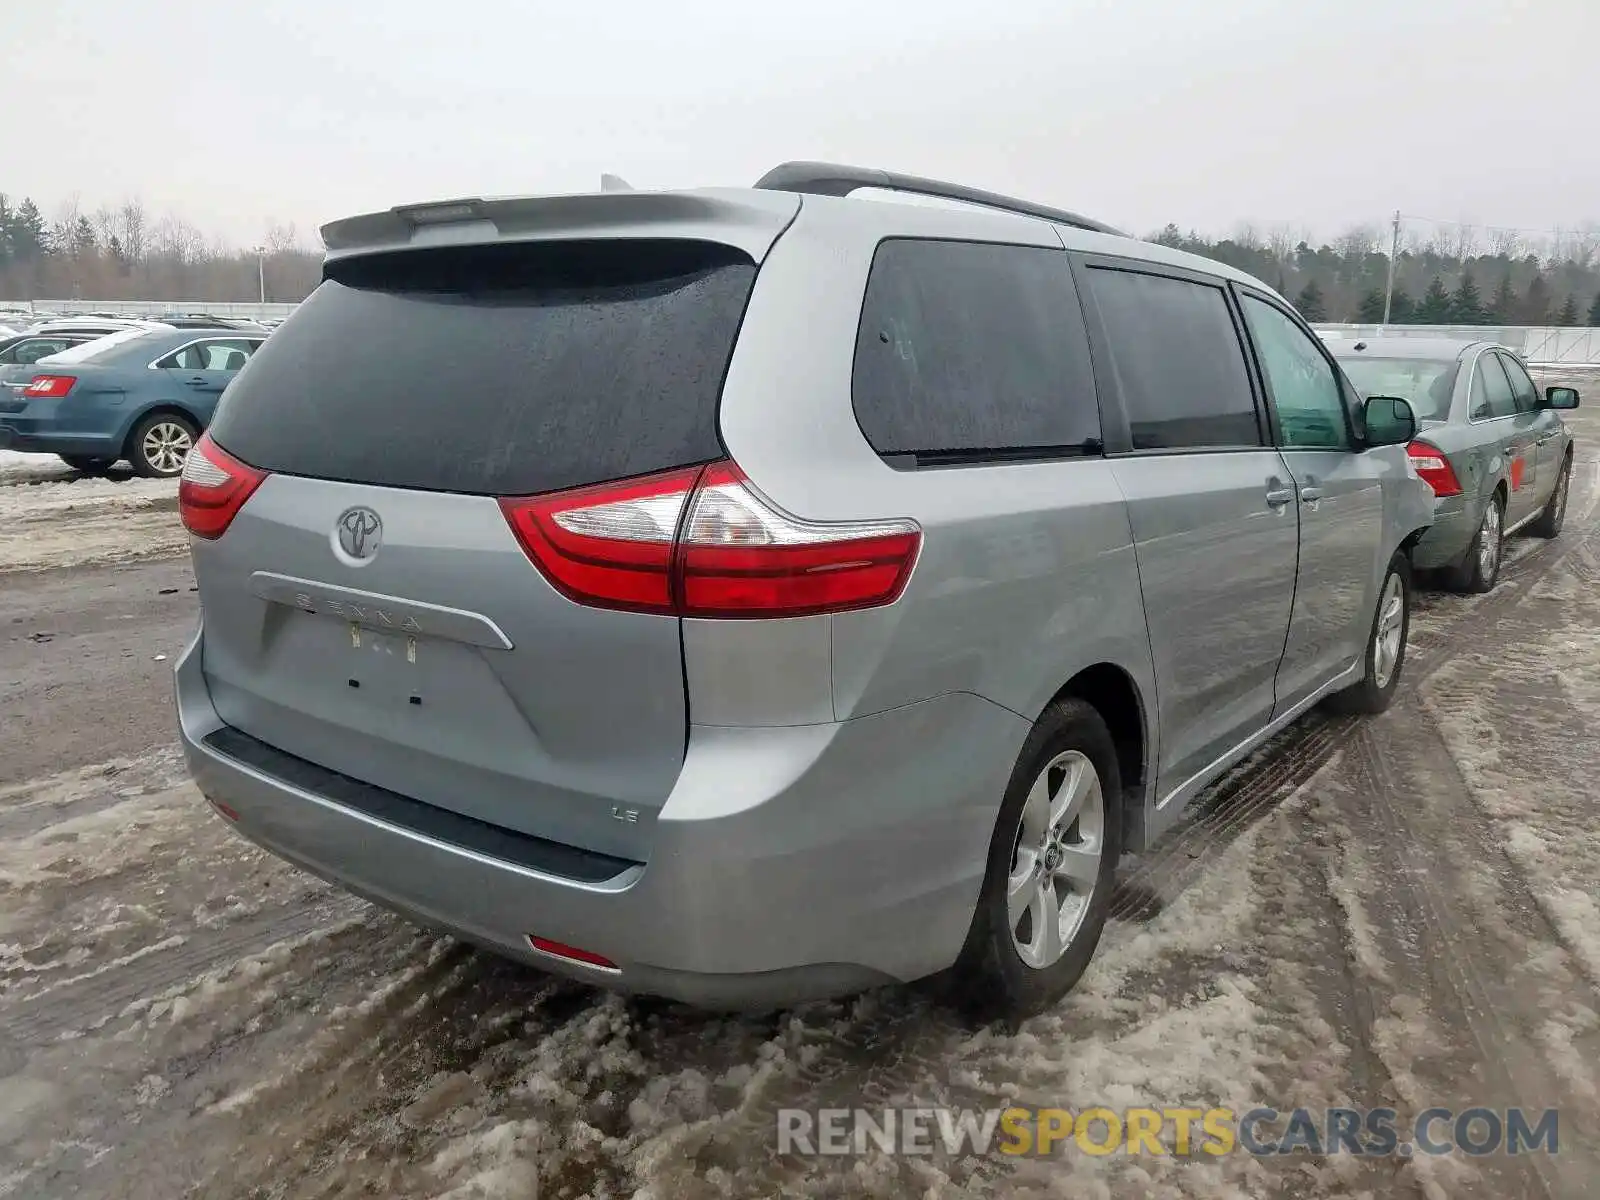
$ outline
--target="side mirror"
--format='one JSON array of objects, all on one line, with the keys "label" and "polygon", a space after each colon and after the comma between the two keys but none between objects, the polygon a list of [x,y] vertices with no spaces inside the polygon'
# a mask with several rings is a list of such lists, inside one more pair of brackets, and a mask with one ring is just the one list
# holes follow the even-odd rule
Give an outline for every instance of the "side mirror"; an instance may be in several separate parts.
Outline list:
[{"label": "side mirror", "polygon": [[1546,407],[1556,410],[1571,410],[1579,407],[1579,393],[1575,388],[1562,386],[1551,386],[1546,389],[1545,394]]},{"label": "side mirror", "polygon": [[1409,402],[1400,397],[1370,396],[1364,404],[1365,444],[1370,447],[1407,444],[1415,437],[1417,429],[1414,413]]}]

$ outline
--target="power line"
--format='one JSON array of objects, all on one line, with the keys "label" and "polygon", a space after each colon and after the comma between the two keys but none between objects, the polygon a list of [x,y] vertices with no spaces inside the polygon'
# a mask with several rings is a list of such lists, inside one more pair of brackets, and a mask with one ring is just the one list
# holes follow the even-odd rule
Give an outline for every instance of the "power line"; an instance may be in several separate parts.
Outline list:
[{"label": "power line", "polygon": [[1414,221],[1459,228],[1496,232],[1550,236],[1559,238],[1568,234],[1580,232],[1588,228],[1600,233],[1600,223],[1586,222],[1572,227],[1542,228],[1509,226],[1490,223],[1476,223],[1428,217],[1416,214],[1400,213],[1398,217],[1404,221]]}]

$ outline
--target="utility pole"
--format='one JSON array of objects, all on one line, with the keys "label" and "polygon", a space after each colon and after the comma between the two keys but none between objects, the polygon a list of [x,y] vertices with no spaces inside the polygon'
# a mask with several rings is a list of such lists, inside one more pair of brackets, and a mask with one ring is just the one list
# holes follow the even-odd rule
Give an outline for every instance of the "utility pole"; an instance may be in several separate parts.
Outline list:
[{"label": "utility pole", "polygon": [[1390,320],[1399,246],[1401,225],[1401,214],[1397,209],[1393,218],[1391,249],[1388,266],[1384,309],[1382,327],[1386,327]]},{"label": "utility pole", "polygon": [[258,281],[259,303],[265,306],[264,258],[266,251],[264,247],[255,247],[254,251],[258,259]]}]

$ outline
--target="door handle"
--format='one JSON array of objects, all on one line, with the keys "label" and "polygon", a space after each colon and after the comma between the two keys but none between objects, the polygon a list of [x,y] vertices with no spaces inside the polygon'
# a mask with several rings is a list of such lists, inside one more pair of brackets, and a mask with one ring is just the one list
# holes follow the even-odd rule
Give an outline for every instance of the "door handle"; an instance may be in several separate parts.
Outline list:
[{"label": "door handle", "polygon": [[1312,486],[1302,487],[1300,493],[1300,497],[1303,502],[1314,502],[1320,500],[1323,494],[1320,487]]},{"label": "door handle", "polygon": [[1293,498],[1293,490],[1286,488],[1269,489],[1266,494],[1266,501],[1270,507],[1279,508],[1289,503]]},{"label": "door handle", "polygon": [[206,377],[200,376],[194,376],[185,381],[189,384],[197,386],[204,386],[210,382]]}]

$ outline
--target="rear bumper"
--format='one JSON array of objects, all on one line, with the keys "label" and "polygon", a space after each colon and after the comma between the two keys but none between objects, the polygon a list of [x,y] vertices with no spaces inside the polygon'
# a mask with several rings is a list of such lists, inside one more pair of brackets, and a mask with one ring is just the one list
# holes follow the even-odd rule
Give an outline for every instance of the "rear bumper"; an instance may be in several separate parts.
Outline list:
[{"label": "rear bumper", "polygon": [[0,448],[22,452],[47,453],[89,457],[121,458],[122,448],[120,440],[113,434],[86,434],[81,432],[65,433],[53,430],[39,430],[32,427],[23,427],[0,418]]},{"label": "rear bumper", "polygon": [[[718,1008],[770,1008],[931,974],[953,963],[967,933],[1002,792],[1029,725],[1018,716],[976,696],[960,693],[841,723],[764,729],[694,728],[680,778],[658,819],[648,863],[618,863],[615,876],[579,879],[509,861],[439,827],[422,828],[398,809],[343,803],[300,784],[315,775],[272,770],[220,751],[226,729],[211,702],[202,669],[203,630],[176,664],[181,740],[199,790],[237,813],[237,832],[301,868],[398,912],[529,964],[597,984]],[[530,946],[530,934],[599,954],[617,965],[613,971],[548,956]]]},{"label": "rear bumper", "polygon": [[1482,515],[1482,502],[1462,496],[1441,498],[1436,504],[1433,523],[1418,541],[1412,555],[1413,565],[1420,569],[1438,569],[1454,565],[1462,559],[1476,536]]}]

